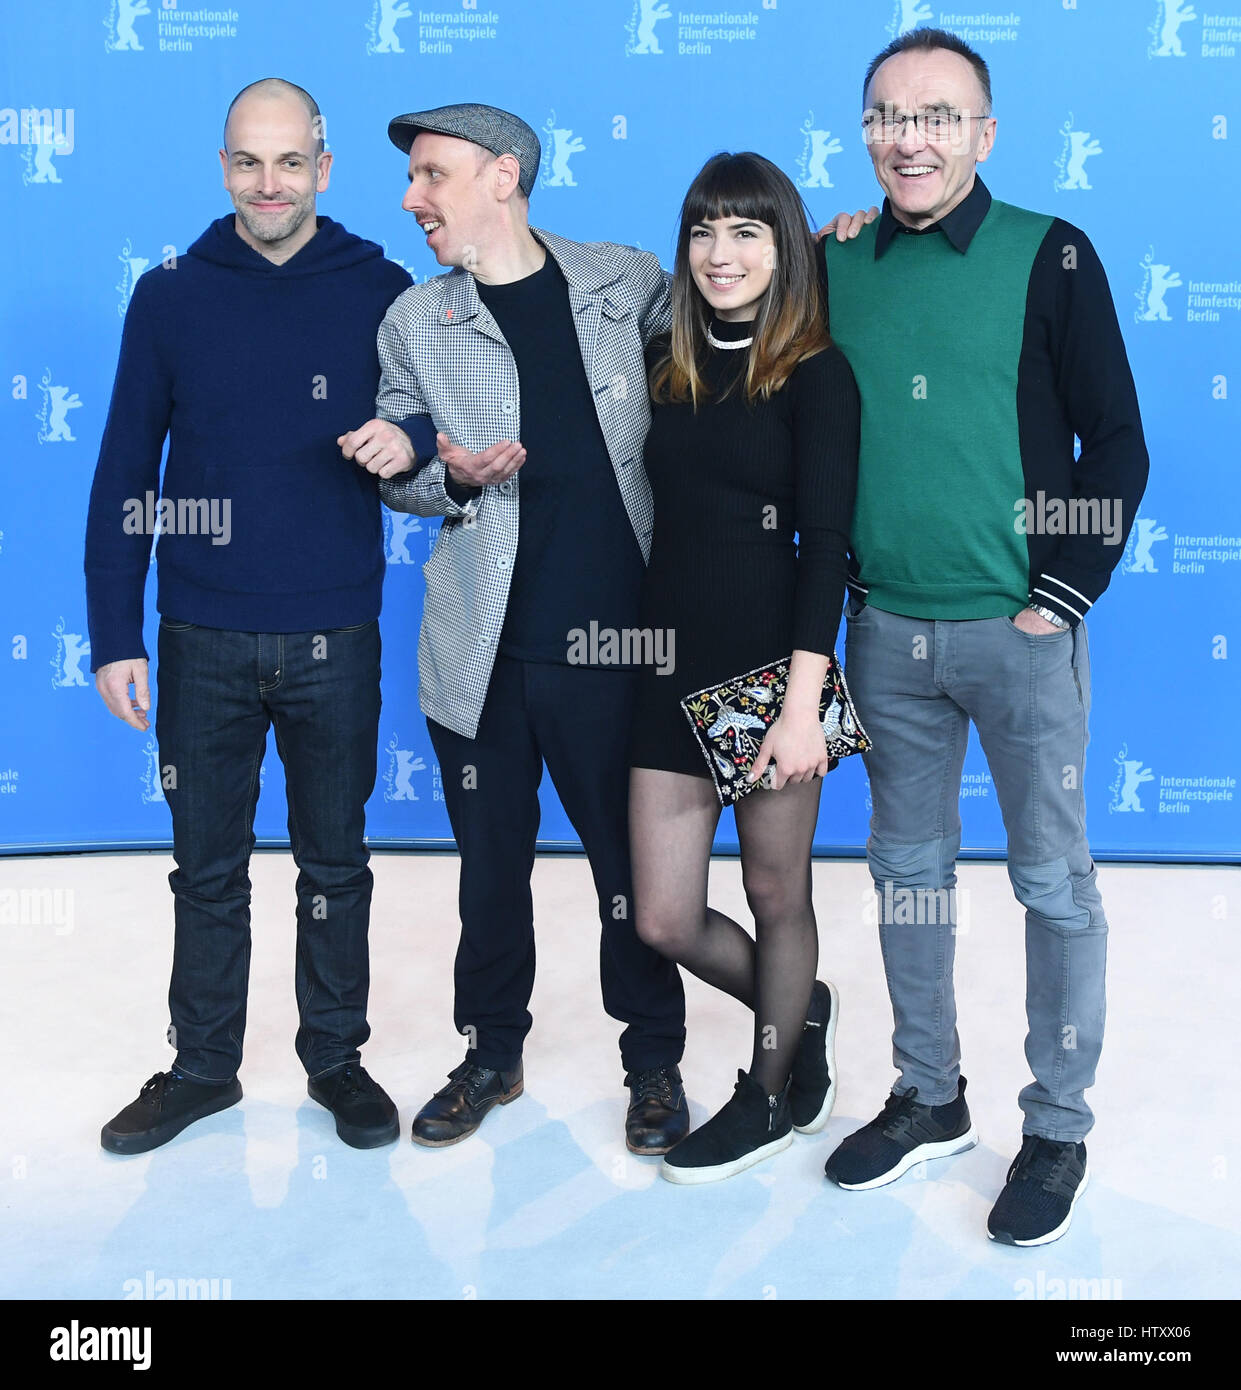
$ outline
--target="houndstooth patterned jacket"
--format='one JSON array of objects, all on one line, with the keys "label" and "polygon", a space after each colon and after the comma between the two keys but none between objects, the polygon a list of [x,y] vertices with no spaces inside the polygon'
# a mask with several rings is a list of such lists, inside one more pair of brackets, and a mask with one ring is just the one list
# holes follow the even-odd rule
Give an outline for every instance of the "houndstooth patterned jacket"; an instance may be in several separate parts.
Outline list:
[{"label": "houndstooth patterned jacket", "polygon": [[[445,491],[445,464],[437,457],[412,472],[379,482],[381,499],[394,510],[444,518],[434,551],[423,569],[426,591],[418,651],[420,704],[424,714],[468,738],[476,735],[504,620],[518,540],[520,472],[460,505]],[[479,297],[473,275],[459,268],[402,292],[389,309],[377,334],[381,374],[376,415],[394,421],[429,412],[437,429],[473,453],[504,439],[521,440],[521,419],[517,363],[492,315]],[[655,254],[608,242],[576,243],[532,227],[531,232],[556,260],[566,280],[585,370],[626,511],[645,559],[649,557],[654,512],[642,454],[650,416],[643,352],[651,338],[671,328],[668,279]]]}]

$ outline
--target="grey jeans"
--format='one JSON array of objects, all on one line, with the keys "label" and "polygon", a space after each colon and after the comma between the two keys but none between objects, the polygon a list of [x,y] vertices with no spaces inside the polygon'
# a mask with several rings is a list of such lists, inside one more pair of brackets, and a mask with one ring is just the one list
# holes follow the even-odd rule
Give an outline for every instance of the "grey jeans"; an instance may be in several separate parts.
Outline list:
[{"label": "grey jeans", "polygon": [[897,1093],[916,1087],[921,1103],[943,1105],[957,1095],[960,1061],[953,979],[956,924],[955,861],[960,844],[959,792],[971,719],[988,762],[1007,833],[1008,873],[1015,895],[1026,909],[1027,1031],[1025,1054],[1035,1081],[1020,1092],[1024,1132],[1062,1141],[1081,1141],[1094,1121],[1083,1092],[1093,1083],[1105,1022],[1106,923],[1085,832],[1083,776],[1091,693],[1086,627],[1044,635],[1025,634],[1007,617],[957,621],[913,619],[873,608],[849,596],[846,658],[849,687],[875,749],[864,756],[873,799],[867,857],[878,897],[881,946],[894,1017],[894,1063],[900,1071]]}]

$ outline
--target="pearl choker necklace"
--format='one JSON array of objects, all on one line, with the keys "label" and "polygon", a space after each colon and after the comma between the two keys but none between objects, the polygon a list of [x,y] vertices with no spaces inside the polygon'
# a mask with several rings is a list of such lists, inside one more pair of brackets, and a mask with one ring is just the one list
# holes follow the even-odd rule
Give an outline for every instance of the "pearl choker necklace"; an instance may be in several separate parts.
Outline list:
[{"label": "pearl choker necklace", "polygon": [[753,336],[740,340],[722,340],[715,338],[708,324],[706,331],[706,336],[709,343],[715,348],[725,350],[742,349],[751,345],[754,340]]}]

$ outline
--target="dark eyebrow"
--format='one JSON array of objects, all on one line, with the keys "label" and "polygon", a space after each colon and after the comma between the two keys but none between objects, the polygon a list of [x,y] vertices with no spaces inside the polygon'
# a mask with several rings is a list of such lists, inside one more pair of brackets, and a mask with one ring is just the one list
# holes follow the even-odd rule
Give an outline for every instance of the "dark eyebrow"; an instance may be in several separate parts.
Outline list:
[{"label": "dark eyebrow", "polygon": [[[762,225],[759,221],[752,219],[743,219],[745,220],[736,221],[729,224],[729,230],[737,230],[743,227],[757,227]],[[709,222],[701,221],[692,225],[696,228],[701,227],[705,229],[709,229]]]}]

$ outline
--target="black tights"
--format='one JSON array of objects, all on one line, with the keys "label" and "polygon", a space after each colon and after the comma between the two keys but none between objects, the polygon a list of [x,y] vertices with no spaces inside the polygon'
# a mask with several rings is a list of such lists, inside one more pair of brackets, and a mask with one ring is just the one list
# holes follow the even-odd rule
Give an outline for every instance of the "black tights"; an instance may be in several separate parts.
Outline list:
[{"label": "black tights", "polygon": [[779,791],[756,790],[735,805],[745,894],[756,924],[754,939],[735,921],[707,905],[707,885],[711,848],[720,813],[717,793],[708,779],[648,769],[633,769],[630,790],[630,832],[636,929],[641,939],[706,982],[732,995],[754,1011],[754,1046],[750,1073],[769,1095],[778,1093],[787,1081],[805,1021],[817,965],[818,939],[811,895],[810,857],[823,779],[787,784]]}]

